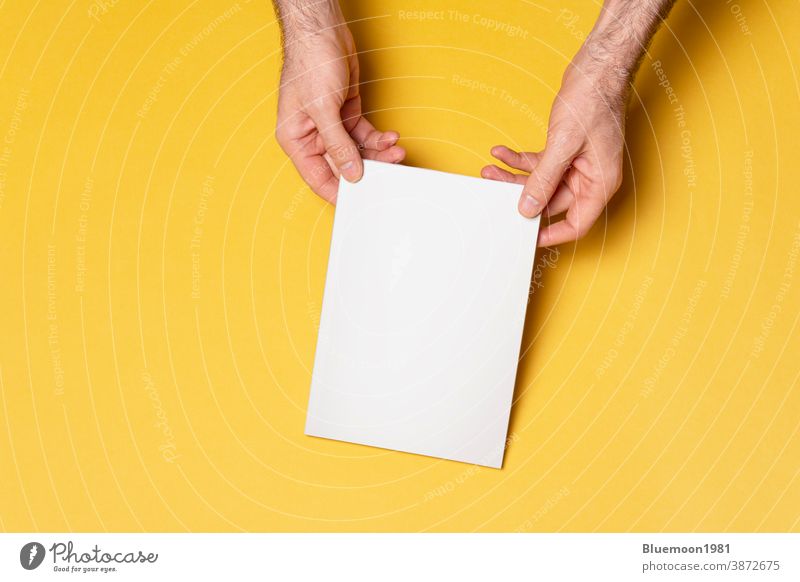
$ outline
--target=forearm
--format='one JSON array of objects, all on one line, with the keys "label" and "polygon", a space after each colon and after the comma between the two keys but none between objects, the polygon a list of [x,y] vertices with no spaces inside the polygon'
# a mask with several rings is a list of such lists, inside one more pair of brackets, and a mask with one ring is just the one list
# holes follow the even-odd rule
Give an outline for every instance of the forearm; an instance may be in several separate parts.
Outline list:
[{"label": "forearm", "polygon": [[314,36],[343,24],[344,20],[340,7],[337,0],[272,0],[278,16],[283,39],[284,50],[300,41],[307,41]]},{"label": "forearm", "polygon": [[606,0],[593,29],[574,59],[572,67],[580,69],[574,73],[589,76],[603,95],[610,99],[626,100],[630,83],[649,44],[652,37],[669,12],[675,0]]}]

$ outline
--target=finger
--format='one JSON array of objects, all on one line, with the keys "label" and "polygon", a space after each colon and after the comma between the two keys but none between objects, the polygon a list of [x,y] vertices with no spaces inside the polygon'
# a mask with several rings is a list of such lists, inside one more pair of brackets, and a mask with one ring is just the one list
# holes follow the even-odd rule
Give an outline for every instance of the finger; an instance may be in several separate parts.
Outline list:
[{"label": "finger", "polygon": [[391,131],[383,132],[378,130],[361,114],[360,95],[345,102],[341,110],[341,114],[345,129],[356,143],[360,150],[366,149],[383,150],[387,149],[396,144],[400,136],[396,131]]},{"label": "finger", "polygon": [[328,164],[331,171],[336,180],[339,180],[341,176],[339,171],[330,155],[326,152],[321,154]]},{"label": "finger", "polygon": [[350,133],[351,137],[359,144],[363,145],[364,149],[381,150],[385,150],[396,144],[399,139],[399,133],[392,131],[382,132],[376,129],[366,118],[362,116]]},{"label": "finger", "polygon": [[[374,160],[389,163],[400,163],[405,157],[406,153],[403,147],[397,146],[393,146],[388,149],[381,151],[373,149],[365,149],[360,152],[364,159]],[[322,157],[327,165],[327,168],[331,175],[324,186],[325,190],[328,191],[331,198],[321,195],[324,198],[334,204],[338,191],[338,183],[340,174],[329,154],[326,152]],[[324,170],[320,167],[320,171]],[[332,196],[330,193],[332,189]]]},{"label": "finger", "polygon": [[[380,150],[384,150],[389,148],[393,146],[398,142],[400,137],[398,133],[394,131],[389,131],[385,132],[382,132],[375,143],[373,148]],[[366,147],[370,147],[370,140],[364,143]]]},{"label": "finger", "polygon": [[567,210],[572,205],[574,198],[574,194],[563,180],[556,192],[550,200],[544,210],[544,215],[548,217],[553,217]]},{"label": "finger", "polygon": [[360,95],[356,93],[355,95],[346,99],[339,112],[344,128],[351,136],[358,123],[363,119],[362,114],[361,99]]},{"label": "finger", "polygon": [[406,152],[401,146],[393,146],[385,150],[366,149],[362,151],[362,156],[366,159],[376,160],[378,161],[390,163],[400,163],[405,157]]},{"label": "finger", "polygon": [[323,156],[324,149],[312,119],[306,115],[294,114],[281,118],[276,128],[275,136],[279,144],[289,157],[302,178],[314,192],[327,201],[334,203],[338,189],[338,176],[334,175],[330,165]]},{"label": "finger", "polygon": [[395,145],[399,139],[399,134],[393,131],[387,132],[381,132],[375,129],[373,133],[367,134],[364,139],[359,139],[358,137],[354,136],[361,150],[369,149],[381,151],[389,148]]},{"label": "finger", "polygon": [[329,158],[342,176],[350,182],[357,182],[363,174],[363,166],[360,153],[354,141],[345,129],[340,116],[340,112],[335,108],[318,109],[310,114],[315,123],[321,137],[324,147]]},{"label": "finger", "polygon": [[[562,181],[557,190],[545,208],[544,215],[550,217],[561,213],[568,209],[573,200],[574,196],[572,192],[566,184]],[[527,175],[513,173],[494,165],[487,165],[481,171],[482,178],[519,184],[525,184],[528,177]]]},{"label": "finger", "polygon": [[531,218],[541,213],[557,189],[569,165],[577,153],[578,148],[567,148],[562,145],[548,147],[541,155],[538,164],[534,167],[522,193],[518,206],[520,213],[527,217]]},{"label": "finger", "polygon": [[538,163],[540,158],[540,154],[536,152],[517,152],[506,146],[496,146],[491,149],[491,154],[496,158],[508,166],[526,172],[531,173],[533,169]]},{"label": "finger", "polygon": [[518,184],[524,184],[527,179],[527,175],[515,174],[499,167],[495,165],[487,165],[481,171],[481,176],[486,179]]},{"label": "finger", "polygon": [[580,200],[576,198],[574,203],[568,210],[565,218],[542,229],[539,234],[538,245],[542,247],[551,246],[576,241],[587,233],[606,207],[602,198],[592,198]]},{"label": "finger", "polygon": [[328,162],[323,156],[318,154],[310,155],[299,153],[293,156],[289,156],[304,180],[315,193],[330,203],[335,203],[338,190],[338,177],[334,175]]}]

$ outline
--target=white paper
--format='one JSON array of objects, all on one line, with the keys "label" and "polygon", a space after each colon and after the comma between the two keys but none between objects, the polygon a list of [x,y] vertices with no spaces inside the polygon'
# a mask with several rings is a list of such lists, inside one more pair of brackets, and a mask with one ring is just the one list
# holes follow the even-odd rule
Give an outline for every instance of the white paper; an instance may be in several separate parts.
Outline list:
[{"label": "white paper", "polygon": [[500,468],[502,464],[539,223],[518,214],[517,205],[522,186],[398,165],[366,161],[364,177],[357,183],[340,182],[305,432],[310,435]]}]

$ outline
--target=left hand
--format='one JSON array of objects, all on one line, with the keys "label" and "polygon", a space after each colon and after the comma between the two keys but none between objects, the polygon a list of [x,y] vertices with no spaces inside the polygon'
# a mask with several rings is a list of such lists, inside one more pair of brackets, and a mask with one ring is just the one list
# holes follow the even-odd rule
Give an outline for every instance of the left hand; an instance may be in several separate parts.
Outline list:
[{"label": "left hand", "polygon": [[296,24],[297,18],[284,20],[286,42],[278,105],[277,141],[291,159],[302,177],[314,192],[333,204],[337,199],[340,174],[350,182],[358,181],[364,172],[362,158],[397,163],[405,157],[405,150],[396,144],[400,135],[395,131],[380,132],[363,116],[359,86],[359,66],[354,39],[337,6],[316,2],[314,28],[309,31]]}]

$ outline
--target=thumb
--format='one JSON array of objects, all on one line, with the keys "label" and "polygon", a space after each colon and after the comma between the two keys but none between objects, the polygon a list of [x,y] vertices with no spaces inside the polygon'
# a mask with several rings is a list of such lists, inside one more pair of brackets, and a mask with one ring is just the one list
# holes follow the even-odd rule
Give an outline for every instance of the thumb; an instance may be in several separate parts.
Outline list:
[{"label": "thumb", "polygon": [[313,119],[321,136],[327,155],[336,167],[341,175],[349,182],[357,182],[363,175],[363,165],[359,149],[344,127],[338,110],[333,109],[318,112]]},{"label": "thumb", "polygon": [[520,198],[518,208],[520,213],[528,218],[532,218],[540,214],[555,193],[573,157],[572,153],[568,150],[557,150],[551,147],[543,152],[540,161],[533,169],[527,180]]}]

